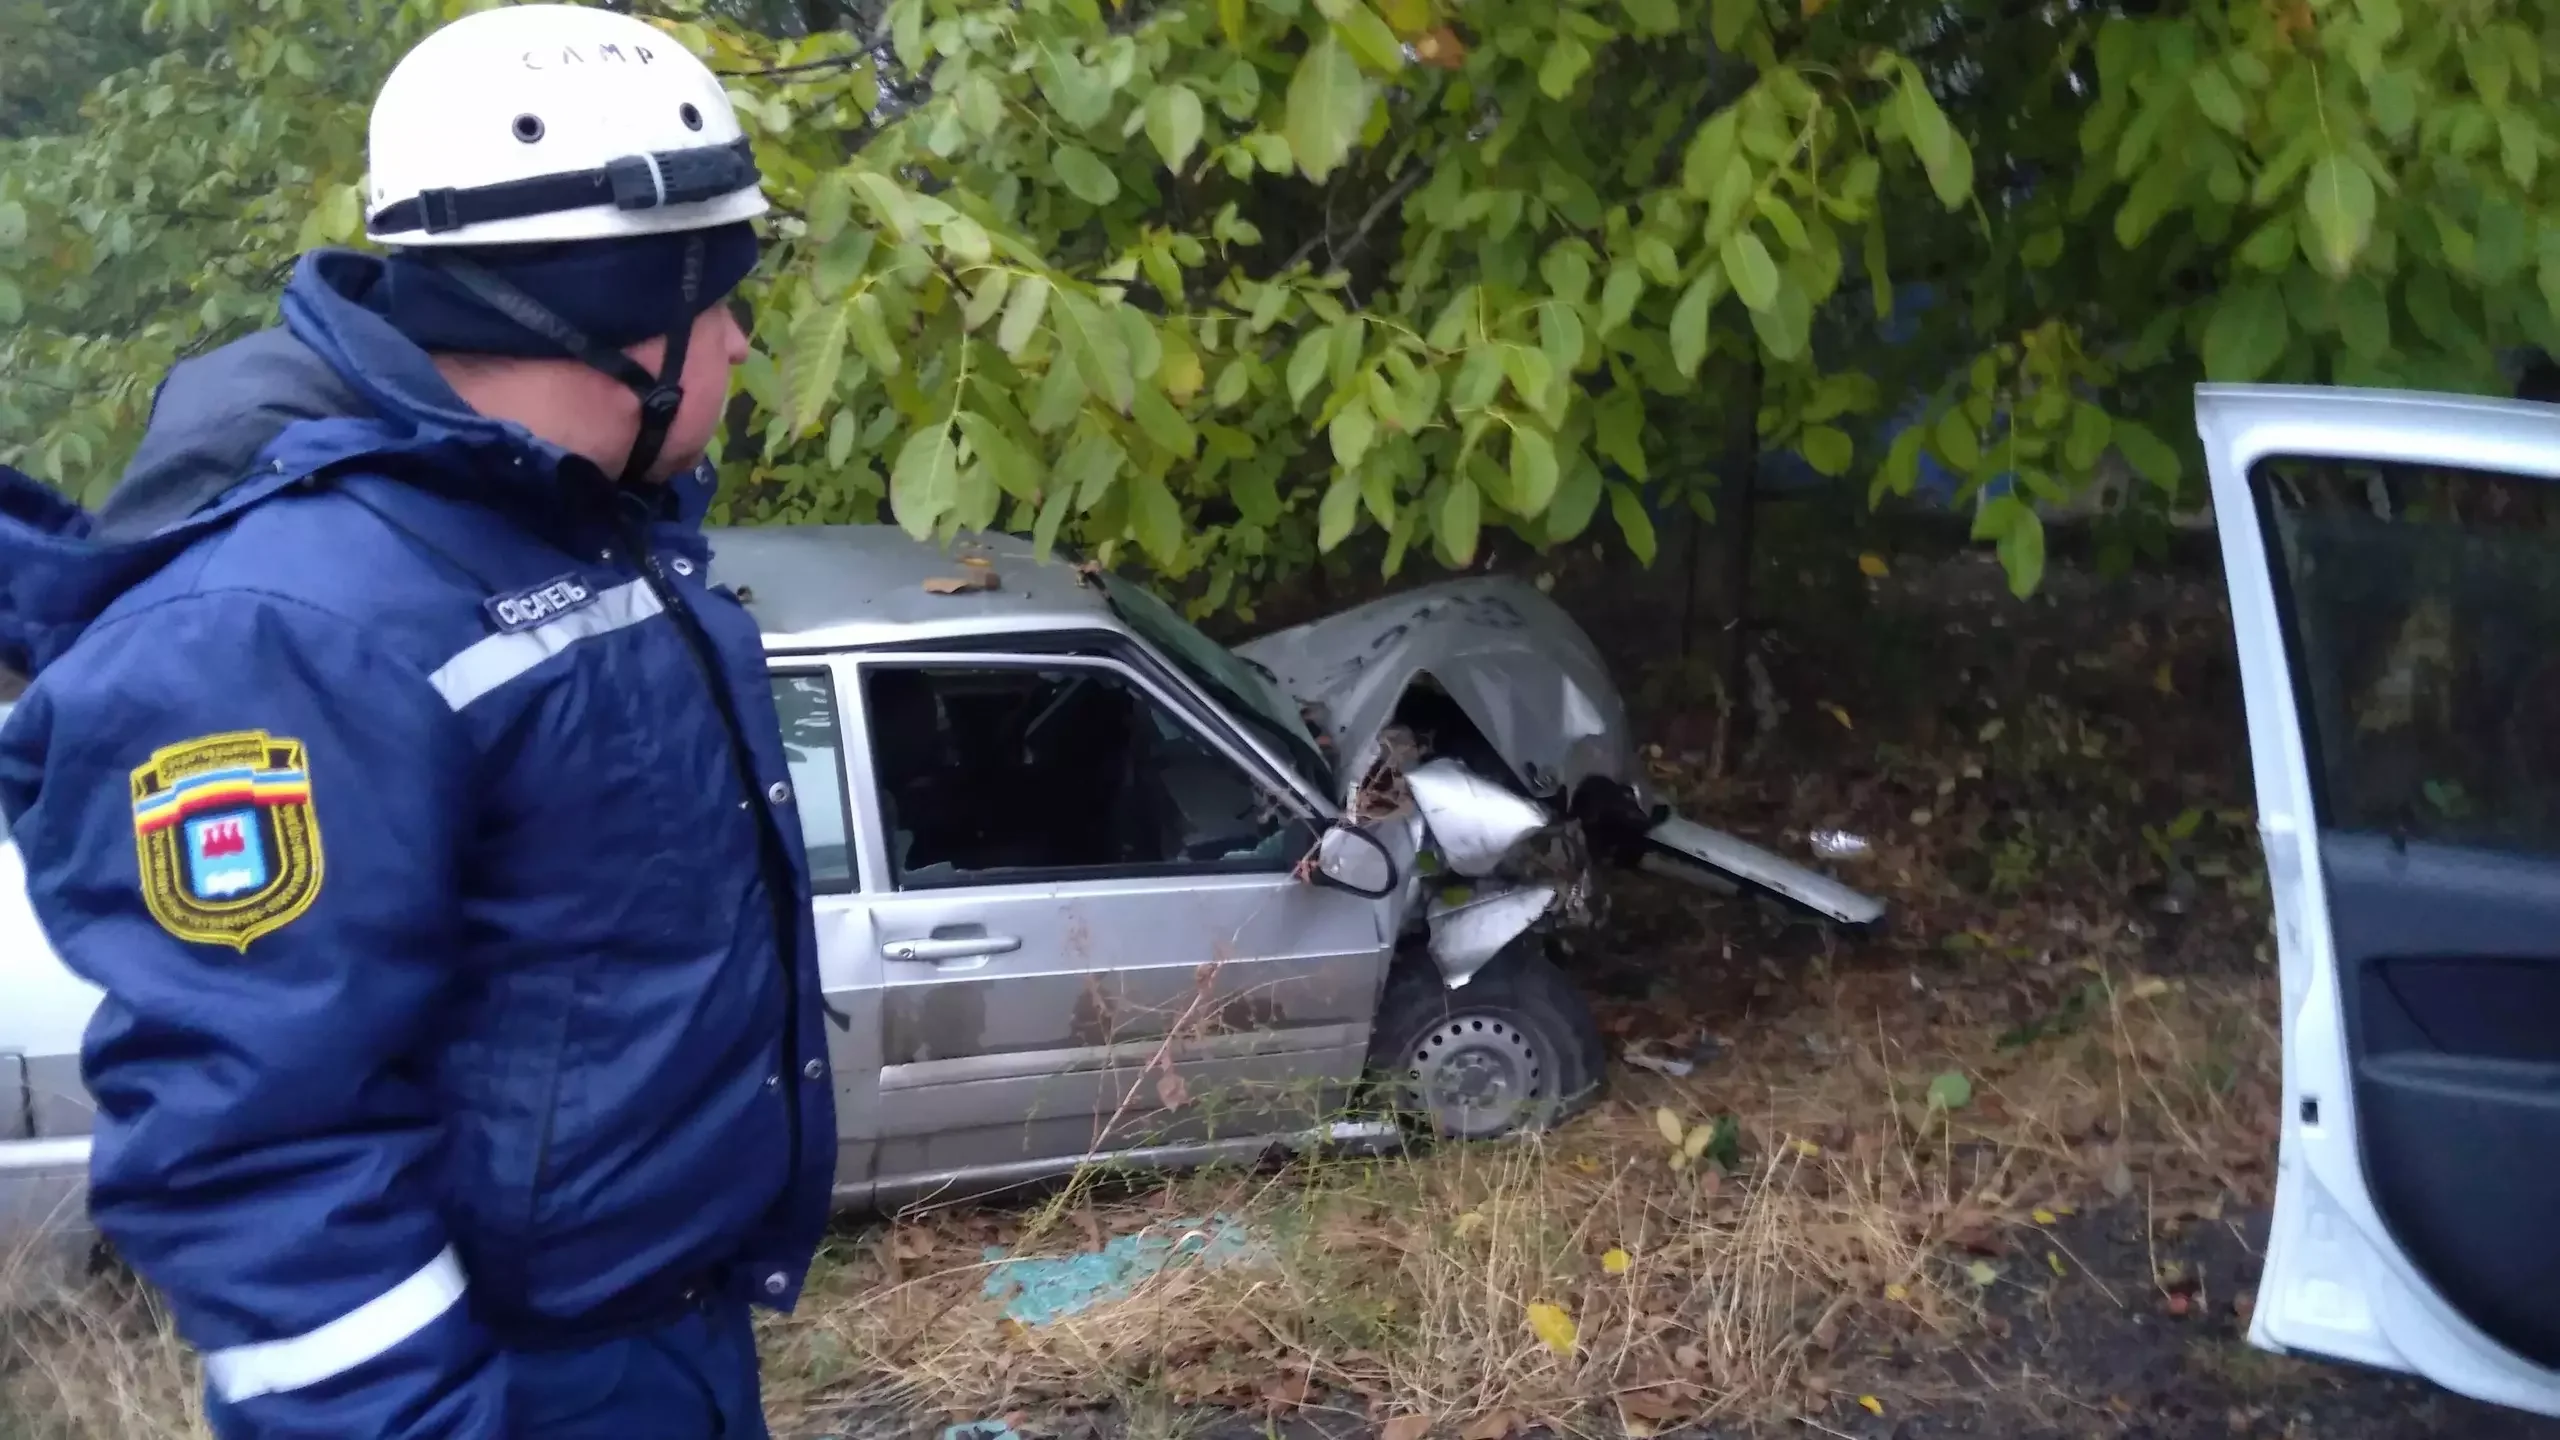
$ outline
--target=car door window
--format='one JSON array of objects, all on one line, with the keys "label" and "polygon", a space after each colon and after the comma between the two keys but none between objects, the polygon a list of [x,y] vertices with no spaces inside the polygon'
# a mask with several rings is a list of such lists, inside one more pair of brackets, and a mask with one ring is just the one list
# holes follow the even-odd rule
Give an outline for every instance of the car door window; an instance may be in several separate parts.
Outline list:
[{"label": "car door window", "polygon": [[865,669],[864,698],[891,866],[900,889],[1052,879],[1288,870],[1313,845],[1313,830],[1292,808],[1119,669],[1098,665],[957,667],[879,665]]},{"label": "car door window", "polygon": [[2513,851],[2560,853],[2560,644],[2560,486],[2481,471],[2379,462],[2284,459],[2261,465],[2259,482],[2272,522],[2278,583],[2289,593],[2303,715],[2323,823],[2330,828]]},{"label": "car door window", "polygon": [[851,843],[840,726],[833,683],[827,674],[817,671],[776,671],[771,678],[772,688],[815,892],[841,893],[855,888],[854,850]]}]

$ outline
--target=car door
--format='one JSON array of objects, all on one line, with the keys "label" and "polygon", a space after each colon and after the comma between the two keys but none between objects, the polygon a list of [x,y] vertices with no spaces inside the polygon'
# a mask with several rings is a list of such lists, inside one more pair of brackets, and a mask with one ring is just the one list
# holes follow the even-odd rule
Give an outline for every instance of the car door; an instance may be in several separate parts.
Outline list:
[{"label": "car door", "polygon": [[869,772],[854,801],[875,993],[877,1172],[883,1185],[1040,1173],[1095,1152],[1148,1149],[1201,1154],[1312,1126],[1341,1107],[1359,1073],[1392,939],[1386,904],[1304,882],[1297,871],[1321,832],[1321,818],[1228,729],[1207,724],[1146,667],[1110,655],[971,655],[869,655],[840,662],[839,690],[860,697],[860,753]]},{"label": "car door", "polygon": [[2560,484],[2560,406],[2390,392],[2207,385],[2195,404],[2224,552],[2281,970],[2285,1098],[2276,1207],[2250,1335],[2260,1346],[2417,1373],[2460,1393],[2550,1415],[2560,1408],[2560,967]]},{"label": "car door", "polygon": [[838,1119],[836,1194],[847,1200],[863,1199],[871,1182],[877,1142],[876,1110],[878,973],[861,886],[849,777],[860,769],[834,670],[823,657],[773,657],[768,666],[798,816],[810,867],[821,986],[831,1023],[825,1029]]}]

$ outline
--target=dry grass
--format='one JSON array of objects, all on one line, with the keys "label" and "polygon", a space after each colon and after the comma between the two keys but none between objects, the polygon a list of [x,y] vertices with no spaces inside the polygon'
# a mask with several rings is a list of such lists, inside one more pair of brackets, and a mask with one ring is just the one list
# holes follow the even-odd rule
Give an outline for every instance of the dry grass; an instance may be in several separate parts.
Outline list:
[{"label": "dry grass", "polygon": [[[1270,1408],[1344,1404],[1490,1433],[1538,1420],[1578,1433],[1628,1435],[1699,1417],[1746,1421],[1816,1413],[1856,1390],[1856,1355],[1884,1341],[1955,1353],[1990,1326],[1989,1290],[2036,1276],[2049,1245],[2019,1242],[2038,1214],[2136,1187],[2155,1207],[2203,1209],[2225,1192],[2258,1199],[2274,1081],[2267,987],[2250,980],[2145,981],[2097,964],[2065,971],[2096,993],[2049,1034],[2008,1046],[1949,989],[1919,997],[1907,975],[1869,973],[1838,980],[1686,1080],[1617,1068],[1610,1099],[1551,1136],[1372,1159],[1314,1158],[1266,1172],[1202,1172],[1131,1190],[1074,1185],[1042,1206],[921,1213],[839,1235],[800,1314],[768,1324],[768,1399],[779,1433],[819,1434],[851,1411],[984,1415],[1099,1404],[1141,1417],[1204,1401]],[[0,1440],[203,1437],[192,1366],[147,1293],[104,1281],[8,1307],[0,1375]],[[1122,1234],[1214,1212],[1247,1220],[1267,1253],[1246,1264],[1168,1267],[1129,1296],[1035,1328],[1015,1324],[982,1292],[991,1242],[1024,1254],[1067,1254]],[[1658,1111],[1690,1127],[1732,1117],[1731,1163],[1674,1167]],[[1951,1114],[1924,1102],[1930,1078],[1952,1069],[1971,1076],[1975,1095]],[[1553,1305],[1574,1323],[1569,1351],[1539,1338],[1531,1305]]]},{"label": "dry grass", "polygon": [[[1342,1403],[1493,1431],[1516,1419],[1617,1436],[1694,1418],[1758,1419],[1801,1414],[1841,1388],[1859,1339],[1954,1347],[2000,1322],[1986,1314],[1988,1290],[2046,1269],[2048,1244],[2019,1245],[2039,1214],[2140,1186],[2155,1207],[2208,1211],[2231,1189],[2253,1200],[2275,1081],[2265,988],[2247,980],[2148,982],[2099,967],[2077,972],[2099,995],[2070,1032],[2018,1044],[1979,1024],[1913,1025],[1904,976],[1864,976],[1684,1081],[1619,1069],[1610,1101],[1550,1137],[1376,1160],[1312,1159],[1271,1173],[1194,1175],[1115,1201],[1081,1190],[1031,1212],[966,1211],[910,1216],[838,1242],[803,1314],[771,1328],[770,1402],[785,1427],[862,1409],[938,1410],[969,1418],[1017,1408],[1215,1402],[1272,1408]],[[1248,1220],[1269,1249],[1256,1263],[1168,1267],[1132,1295],[1035,1328],[1012,1323],[983,1291],[990,1242],[1027,1254],[1061,1254],[1212,1211]],[[1688,1127],[1734,1116],[1739,1144],[1732,1166],[1673,1167],[1659,1110]],[[1925,1103],[1929,1079],[1953,1068],[1971,1075],[1977,1093],[1952,1114]],[[1575,1323],[1569,1351],[1545,1343],[1530,1324],[1531,1305],[1554,1305]],[[1816,1059],[1806,1022],[1856,1024],[1864,1037]]]}]

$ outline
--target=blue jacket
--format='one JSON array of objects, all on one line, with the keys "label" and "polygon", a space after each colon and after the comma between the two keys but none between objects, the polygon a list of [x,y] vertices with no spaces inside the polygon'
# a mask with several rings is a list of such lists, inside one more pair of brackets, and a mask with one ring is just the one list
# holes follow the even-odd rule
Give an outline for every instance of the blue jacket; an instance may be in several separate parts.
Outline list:
[{"label": "blue jacket", "polygon": [[505,1433],[505,1352],[647,1321],[693,1290],[791,1306],[827,1216],[836,1135],[805,858],[757,628],[730,592],[706,586],[700,477],[642,496],[617,492],[596,467],[469,409],[373,306],[379,262],[327,250],[303,258],[283,299],[286,324],[174,370],[129,478],[95,518],[14,473],[0,472],[0,661],[36,676],[0,738],[0,796],[28,865],[32,904],[67,964],[107,992],[84,1042],[84,1076],[98,1103],[90,1206],[100,1229],[167,1297],[185,1337],[205,1353],[214,1426],[226,1436],[497,1436]]}]

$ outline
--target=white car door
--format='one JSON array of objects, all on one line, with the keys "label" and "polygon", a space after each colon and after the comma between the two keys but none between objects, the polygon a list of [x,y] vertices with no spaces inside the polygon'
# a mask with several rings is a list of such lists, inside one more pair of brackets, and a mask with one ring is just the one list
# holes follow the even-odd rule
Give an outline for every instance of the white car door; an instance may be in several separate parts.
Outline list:
[{"label": "white car door", "polygon": [[2560,484],[2560,406],[2351,389],[2203,386],[2195,403],[2223,547],[2281,967],[2285,1102],[2277,1199],[2250,1338],[2261,1347],[2409,1372],[2484,1401],[2560,1416]]}]

